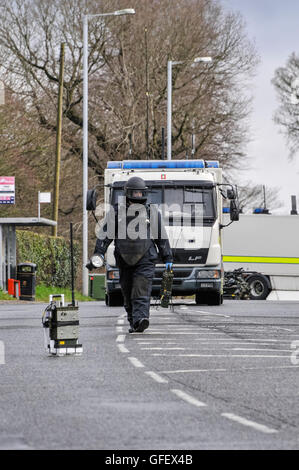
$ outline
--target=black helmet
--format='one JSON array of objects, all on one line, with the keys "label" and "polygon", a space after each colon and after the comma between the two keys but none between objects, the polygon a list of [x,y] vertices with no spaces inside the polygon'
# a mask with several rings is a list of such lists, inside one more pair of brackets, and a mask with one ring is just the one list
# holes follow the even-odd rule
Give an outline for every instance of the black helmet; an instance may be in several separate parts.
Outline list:
[{"label": "black helmet", "polygon": [[[144,204],[146,202],[147,198],[147,192],[148,188],[146,186],[145,182],[142,178],[135,176],[129,179],[125,184],[124,189],[126,198],[131,202]],[[136,192],[140,192],[141,194],[139,195],[133,194]]]}]

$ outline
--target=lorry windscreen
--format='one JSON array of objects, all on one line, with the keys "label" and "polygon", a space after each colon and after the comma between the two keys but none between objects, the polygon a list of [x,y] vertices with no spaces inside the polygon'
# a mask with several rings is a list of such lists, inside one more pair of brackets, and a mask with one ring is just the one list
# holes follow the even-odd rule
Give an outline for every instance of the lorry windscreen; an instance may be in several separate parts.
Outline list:
[{"label": "lorry windscreen", "polygon": [[[203,217],[204,219],[215,220],[216,216],[214,200],[215,195],[213,185],[205,186],[180,184],[176,185],[163,185],[151,184],[151,182],[145,182],[149,188],[147,202],[149,204],[155,204],[167,211],[169,207],[169,214],[174,212],[178,215],[179,212],[183,214],[184,212],[191,213],[191,217],[195,214]],[[112,204],[116,204],[120,196],[123,196],[123,189],[119,187],[114,187],[111,200]]]}]

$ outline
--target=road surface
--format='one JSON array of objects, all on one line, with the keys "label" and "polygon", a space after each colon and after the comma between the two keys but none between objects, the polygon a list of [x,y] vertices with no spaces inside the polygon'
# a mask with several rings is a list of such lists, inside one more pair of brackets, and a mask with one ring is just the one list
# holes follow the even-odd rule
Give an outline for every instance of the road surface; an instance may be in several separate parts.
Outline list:
[{"label": "road surface", "polygon": [[143,333],[130,334],[123,308],[107,308],[103,302],[80,303],[80,337],[84,350],[82,357],[48,357],[45,352],[41,316],[46,304],[30,302],[19,304],[1,302],[0,308],[0,449],[109,449],[122,450],[181,449],[299,449],[299,302],[235,301],[226,300],[221,307],[199,306],[191,303],[175,304],[173,309],[164,309],[152,303],[150,328]]}]

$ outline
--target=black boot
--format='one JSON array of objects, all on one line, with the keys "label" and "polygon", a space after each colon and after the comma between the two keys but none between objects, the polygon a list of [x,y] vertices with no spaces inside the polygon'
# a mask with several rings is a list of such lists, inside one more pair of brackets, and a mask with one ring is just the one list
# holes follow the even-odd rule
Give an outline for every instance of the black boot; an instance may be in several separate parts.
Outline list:
[{"label": "black boot", "polygon": [[134,326],[134,332],[142,332],[149,327],[149,322],[148,318],[141,318]]}]

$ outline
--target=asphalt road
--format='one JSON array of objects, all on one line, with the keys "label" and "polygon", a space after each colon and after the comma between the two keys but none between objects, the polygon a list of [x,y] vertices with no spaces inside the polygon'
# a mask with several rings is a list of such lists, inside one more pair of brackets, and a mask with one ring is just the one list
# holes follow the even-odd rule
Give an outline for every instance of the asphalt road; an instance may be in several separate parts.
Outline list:
[{"label": "asphalt road", "polygon": [[299,302],[227,301],[220,307],[197,306],[190,303],[176,304],[173,309],[165,309],[152,305],[150,328],[143,333],[129,334],[123,308],[108,308],[101,302],[80,303],[80,338],[84,349],[82,357],[48,357],[45,352],[41,317],[45,304],[31,303],[0,303],[0,449],[108,449],[112,450],[171,449],[299,449]]}]

